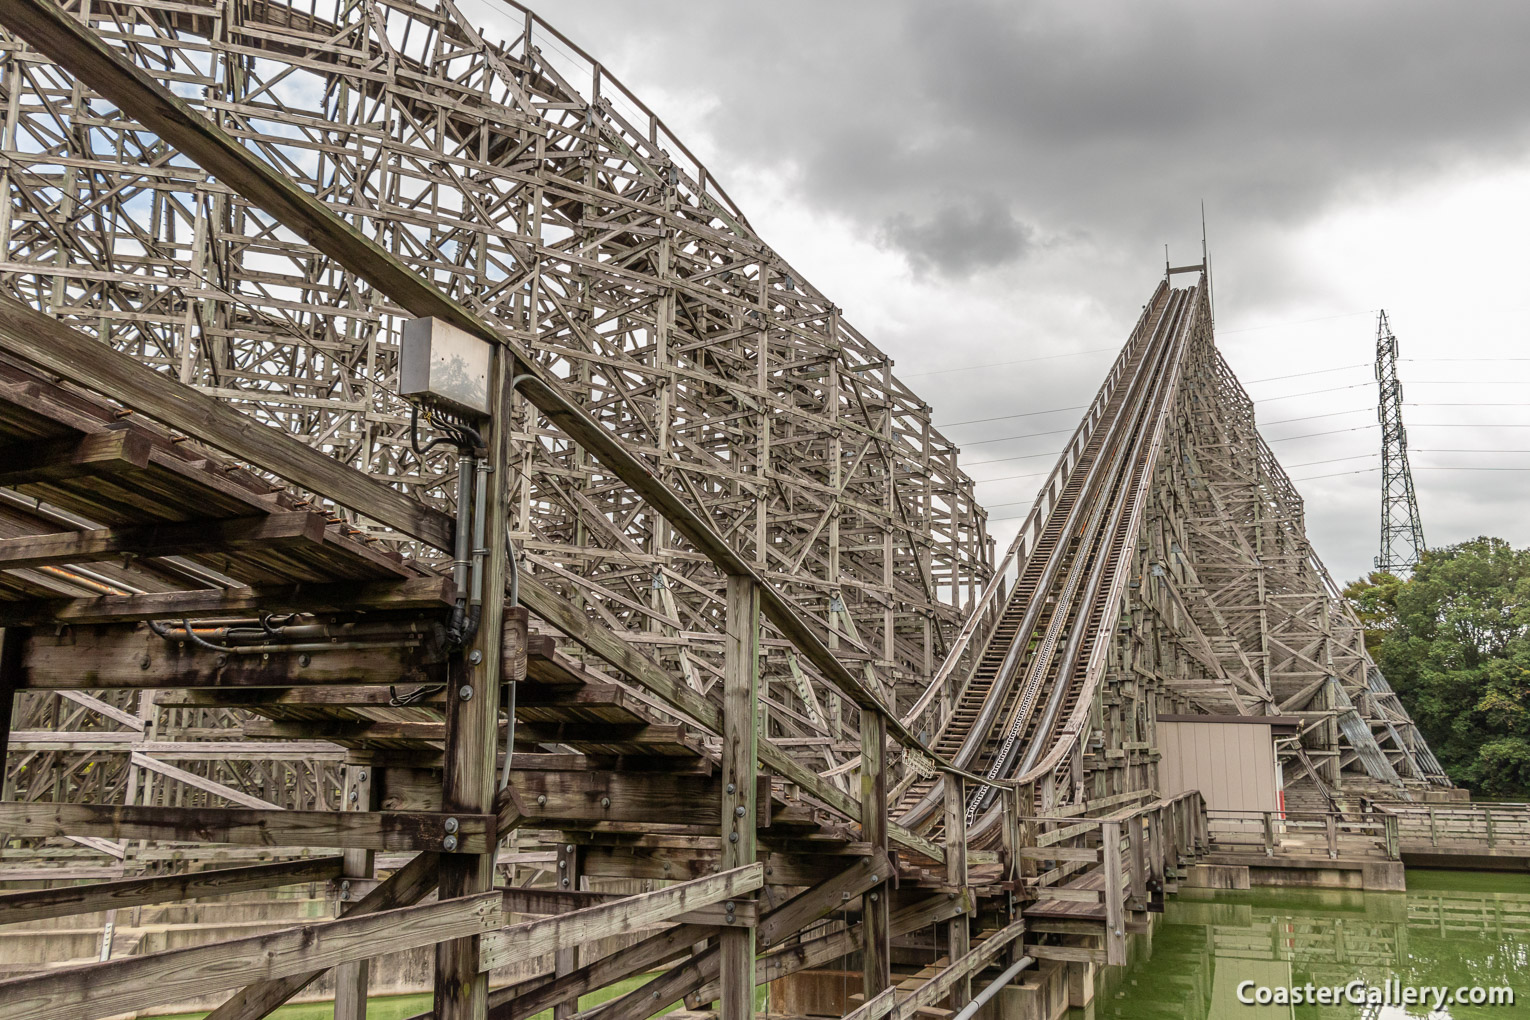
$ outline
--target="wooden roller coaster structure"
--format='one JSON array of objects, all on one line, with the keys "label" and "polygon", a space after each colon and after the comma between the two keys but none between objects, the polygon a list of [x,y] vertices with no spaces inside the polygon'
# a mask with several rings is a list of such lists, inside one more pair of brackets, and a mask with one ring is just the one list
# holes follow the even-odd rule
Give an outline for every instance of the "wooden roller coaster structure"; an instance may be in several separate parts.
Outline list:
[{"label": "wooden roller coaster structure", "polygon": [[[429,988],[439,1020],[589,1015],[638,1020],[675,1004],[737,1020],[772,983],[775,1012],[930,1018],[968,1003],[975,978],[1030,969],[1036,995],[1053,995],[1067,968],[1124,962],[1126,940],[1210,841],[1200,795],[1160,796],[1156,726],[1161,714],[1277,715],[1300,722],[1280,746],[1288,796],[1335,812],[1450,785],[1363,646],[1363,634],[1306,540],[1300,497],[1258,435],[1250,402],[1215,349],[1204,265],[1173,270],[1158,287],[1007,553],[997,564],[970,478],[890,361],[759,237],[700,162],[607,69],[519,5],[510,39],[489,41],[449,0],[11,0],[0,14],[0,319],[0,696],[6,714],[0,863],[0,1018],[94,1017],[199,1005],[220,1020],[258,1018],[298,996],[334,998],[336,1018],[360,1020],[370,993]],[[470,423],[417,412],[399,394],[400,331],[418,317],[449,323],[491,346],[488,413]],[[785,978],[860,970],[827,1004]],[[463,624],[469,562],[474,626]]]}]

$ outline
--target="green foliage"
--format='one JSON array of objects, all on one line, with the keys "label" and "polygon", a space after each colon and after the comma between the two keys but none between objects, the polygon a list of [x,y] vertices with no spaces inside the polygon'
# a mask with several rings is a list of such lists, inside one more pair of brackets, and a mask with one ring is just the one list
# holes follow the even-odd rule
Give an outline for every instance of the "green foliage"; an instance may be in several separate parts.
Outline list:
[{"label": "green foliage", "polygon": [[1366,645],[1452,778],[1483,797],[1530,798],[1530,648],[1530,549],[1514,549],[1502,539],[1484,537],[1425,553],[1409,580],[1378,572],[1344,589],[1366,628]]}]

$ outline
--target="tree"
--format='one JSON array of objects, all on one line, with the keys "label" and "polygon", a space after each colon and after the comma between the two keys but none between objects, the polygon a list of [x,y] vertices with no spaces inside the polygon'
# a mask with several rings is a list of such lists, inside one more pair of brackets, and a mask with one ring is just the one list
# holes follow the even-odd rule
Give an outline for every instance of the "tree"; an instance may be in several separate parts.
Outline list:
[{"label": "tree", "polygon": [[1454,781],[1485,797],[1530,798],[1530,549],[1514,549],[1502,539],[1482,537],[1453,546],[1425,552],[1409,580],[1378,572],[1344,589],[1367,629],[1367,647]]}]

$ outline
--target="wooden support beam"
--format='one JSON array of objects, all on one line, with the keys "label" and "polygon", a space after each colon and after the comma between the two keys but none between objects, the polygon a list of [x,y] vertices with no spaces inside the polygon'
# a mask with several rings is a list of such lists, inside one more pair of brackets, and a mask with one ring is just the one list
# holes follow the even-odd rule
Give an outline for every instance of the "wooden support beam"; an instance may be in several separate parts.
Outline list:
[{"label": "wooden support beam", "polygon": [[629,896],[569,913],[514,925],[483,936],[480,957],[480,968],[487,970],[526,961],[563,948],[641,928],[711,904],[740,897],[763,886],[763,865],[756,863],[656,891]]},{"label": "wooden support beam", "polygon": [[128,554],[147,558],[255,548],[270,549],[299,549],[324,542],[327,523],[324,515],[306,511],[289,511],[249,517],[159,523],[25,536],[0,540],[0,569],[34,568],[47,565],[80,564],[116,559]]},{"label": "wooden support beam", "polygon": [[[777,949],[757,957],[756,984],[765,984],[798,971],[815,968],[830,961],[839,959],[859,949],[864,928],[857,926],[804,942],[787,942]],[[945,893],[930,896],[893,912],[890,928],[894,937],[925,929],[959,915],[971,914],[976,902],[970,892],[953,895]],[[719,993],[716,982],[702,985],[693,995],[697,1002],[712,1002]],[[518,1015],[515,1020],[525,1020]]]},{"label": "wooden support beam", "polygon": [[[756,813],[758,745],[759,663],[760,637],[758,588],[751,578],[730,574],[726,585],[723,715],[721,830],[723,836],[721,859],[723,868],[757,867]],[[721,994],[719,1002],[719,1020],[754,1020],[755,933],[753,929],[726,927],[719,931]]]},{"label": "wooden support beam", "polygon": [[236,804],[260,810],[286,810],[261,798],[159,760],[155,758],[135,751],[130,754],[130,763]]},{"label": "wooden support beam", "polygon": [[773,946],[813,922],[844,906],[848,899],[861,895],[887,882],[892,870],[891,862],[885,852],[877,851],[870,856],[862,858],[830,880],[804,891],[763,916],[758,931],[760,946]]},{"label": "wooden support beam", "polygon": [[[413,905],[436,890],[440,855],[434,851],[419,854],[356,903],[345,910],[347,919]],[[323,974],[328,965],[283,976],[259,980],[245,986],[208,1014],[205,1020],[261,1020]]]},{"label": "wooden support beam", "polygon": [[501,920],[498,894],[446,900],[281,930],[273,933],[51,971],[41,975],[0,981],[0,996],[7,1020],[80,1020],[131,1011],[238,986],[254,978],[279,978],[348,961],[403,951],[471,933],[493,930]]},{"label": "wooden support beam", "polygon": [[332,582],[316,584],[258,586],[73,599],[47,599],[0,602],[0,625],[88,624],[148,620],[196,618],[271,612],[299,612],[320,613],[365,610],[447,611],[453,603],[454,588],[450,577],[420,577],[394,581]]},{"label": "wooden support beam", "polygon": [[25,643],[20,668],[20,685],[34,690],[117,689],[252,689],[344,684],[420,684],[445,682],[445,666],[433,620],[391,624],[341,623],[326,626],[311,651],[273,651],[256,654],[229,654],[158,636],[146,626],[123,623],[72,625],[66,629],[35,630]]},{"label": "wooden support beam", "polygon": [[931,1008],[943,998],[949,995],[960,985],[969,984],[972,975],[981,971],[1027,929],[1023,922],[1016,922],[991,935],[976,948],[958,957],[953,954],[949,964],[911,994],[899,1002],[892,1012],[893,1020],[911,1020],[922,1011]]},{"label": "wooden support beam", "polygon": [[[862,749],[860,778],[863,838],[874,846],[886,848],[888,844],[885,757],[887,732],[884,718],[879,714],[863,711],[861,718]],[[863,992],[868,1002],[891,984],[890,905],[886,893],[890,886],[867,889],[862,898],[863,922],[866,932],[862,949],[863,971]],[[890,874],[883,874],[883,879],[891,878]]]},{"label": "wooden support beam", "polygon": [[897,1000],[897,990],[890,986],[880,993],[845,1015],[844,1020],[879,1020],[892,1012]]},{"label": "wooden support beam", "polygon": [[[624,899],[626,894],[567,889],[500,887],[506,914],[558,915]],[[686,911],[665,920],[675,923],[706,926],[734,924],[744,927],[755,927],[759,921],[758,901],[742,896],[736,899]]]},{"label": "wooden support beam", "polygon": [[[495,816],[450,812],[337,812],[72,804],[48,802],[0,802],[0,831],[20,836],[74,836],[244,844],[257,846],[328,847],[398,851],[442,850],[445,836],[456,835],[455,853],[484,854],[493,846]],[[447,831],[449,818],[456,819],[456,833]]]},{"label": "wooden support beam", "polygon": [[[886,881],[892,867],[885,853],[878,852],[874,856],[862,859],[830,880],[803,892],[763,915],[756,930],[757,944],[763,947],[771,946],[842,906],[849,899]],[[689,996],[697,989],[719,978],[721,967],[720,947],[713,945],[645,985],[607,1004],[602,1010],[602,1020],[645,1020],[657,1006]]]},{"label": "wooden support beam", "polygon": [[527,770],[514,770],[505,792],[528,821],[625,821],[638,822],[699,820],[710,824],[712,812],[705,812],[705,806],[721,804],[722,780],[697,773]]},{"label": "wooden support beam", "polygon": [[341,857],[333,856],[240,867],[204,870],[184,874],[125,879],[45,889],[0,893],[0,924],[11,924],[40,919],[257,890],[314,882],[325,882],[341,874]]},{"label": "wooden support beam", "polygon": [[711,937],[717,931],[713,926],[681,924],[642,940],[628,947],[595,960],[586,960],[580,968],[567,974],[552,975],[490,992],[489,1020],[526,1020],[560,1002],[577,1001],[580,996],[650,969],[683,953],[689,953],[694,945]]},{"label": "wooden support beam", "polygon": [[13,627],[0,628],[0,777],[5,774],[9,748],[16,690],[23,684],[23,647],[28,633],[24,629]]},{"label": "wooden support beam", "polygon": [[228,403],[202,393],[8,296],[0,296],[0,341],[6,349],[31,364],[115,399],[238,459],[264,469],[442,550],[452,549],[452,519],[442,512],[375,480],[238,411]]},{"label": "wooden support beam", "polygon": [[[505,611],[509,531],[506,478],[511,469],[512,395],[511,379],[515,366],[504,351],[495,352],[487,384],[490,413],[481,425],[488,469],[478,471],[478,511],[484,516],[474,524],[474,545],[481,539],[482,600],[480,625],[473,641],[451,664],[445,712],[447,721],[441,804],[446,811],[470,813],[494,811],[496,802],[495,775],[505,643],[513,638],[512,658],[524,657],[527,613],[523,607]],[[434,1006],[437,1020],[484,1020],[488,1004],[488,976],[481,962],[481,938],[472,936],[437,945],[435,956]],[[495,846],[476,847],[473,857],[458,854],[442,857],[439,895],[457,898],[493,889]],[[466,508],[459,508],[459,518],[466,521]]]},{"label": "wooden support beam", "polygon": [[[965,889],[967,882],[967,854],[966,807],[963,782],[959,776],[947,776],[943,779],[946,844],[946,879],[948,884],[959,889]],[[953,961],[961,961],[970,950],[970,928],[968,915],[961,915],[951,919],[946,926],[948,958]],[[959,1010],[971,1000],[970,974],[960,977],[951,988],[950,1005],[953,1010]],[[1013,798],[1005,797],[1001,801],[1005,810],[1013,808]]]},{"label": "wooden support beam", "polygon": [[[581,888],[586,847],[575,843],[559,843],[556,850],[557,880],[560,889],[574,891]],[[554,951],[554,978],[563,977],[579,969],[581,952],[578,945],[563,946]],[[578,1001],[576,997],[556,1002],[553,1007],[553,1020],[566,1020],[578,1013]],[[601,800],[610,801],[609,796],[603,796]],[[661,814],[653,817],[666,817]]]},{"label": "wooden support beam", "polygon": [[0,449],[0,486],[13,487],[30,483],[58,481],[92,474],[108,474],[147,468],[151,452],[151,442],[145,435],[133,429],[121,428],[86,435],[23,444]]},{"label": "wooden support beam", "polygon": [[1124,876],[1121,858],[1121,821],[1107,820],[1100,823],[1100,831],[1104,884],[1106,963],[1113,966],[1126,965],[1126,922],[1123,889]]},{"label": "wooden support beam", "polygon": [[[336,968],[333,1020],[366,1020],[371,960],[362,959],[343,963]],[[348,901],[361,895],[351,896],[352,882],[360,893],[375,877],[375,850],[346,850],[343,856],[343,876],[339,883],[338,912],[342,916]],[[377,807],[377,795],[382,785],[377,778],[375,768],[364,765],[348,765],[345,770],[345,807],[353,811],[374,811]]]}]

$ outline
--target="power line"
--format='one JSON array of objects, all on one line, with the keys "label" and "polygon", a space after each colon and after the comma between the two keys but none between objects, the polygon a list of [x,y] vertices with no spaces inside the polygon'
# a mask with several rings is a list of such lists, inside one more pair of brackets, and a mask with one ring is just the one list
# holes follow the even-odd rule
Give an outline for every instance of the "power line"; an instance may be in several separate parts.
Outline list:
[{"label": "power line", "polygon": [[1053,355],[974,365],[912,373],[900,373],[901,378],[911,378],[934,375],[1021,364],[1079,356],[1108,351],[1119,351],[1120,347],[1103,347],[1099,348]]},{"label": "power line", "polygon": [[1293,477],[1289,479],[1293,482],[1305,481],[1349,475],[1372,473],[1377,472],[1381,470],[1380,466],[1346,471],[1336,472],[1312,476]]},{"label": "power line", "polygon": [[1351,460],[1371,457],[1375,456],[1374,452],[1350,456],[1333,458],[1322,460],[1305,462],[1300,464],[1286,465],[1282,465],[1289,470],[1303,467],[1334,463]]},{"label": "power line", "polygon": [[1269,397],[1252,398],[1256,402],[1265,403],[1273,401],[1356,389],[1368,387],[1371,383],[1359,383],[1344,386],[1327,388]]},{"label": "power line", "polygon": [[1267,426],[1304,421],[1347,414],[1374,411],[1370,406],[1361,408],[1317,414],[1285,419],[1263,423],[1263,426]]},{"label": "power line", "polygon": [[1253,380],[1248,380],[1243,383],[1249,385],[1260,383],[1342,371],[1370,367],[1369,363],[1360,363],[1352,365],[1341,366],[1333,368],[1321,369]]},{"label": "power line", "polygon": [[1294,436],[1283,437],[1265,441],[1269,443],[1275,443],[1336,434],[1373,429],[1380,427],[1376,422],[1362,426],[1358,426],[1347,429],[1342,429],[1316,433],[1311,433]]},{"label": "power line", "polygon": [[975,479],[973,484],[984,484],[994,482],[1037,477],[1043,477],[1051,473],[1050,472],[1038,472],[1012,476],[1005,476],[987,479]]},{"label": "power line", "polygon": [[[1036,437],[1075,432],[1076,428],[1067,428],[1043,432],[1032,433],[977,441],[959,445],[968,446],[986,445],[991,443],[1003,442]],[[991,463],[997,461],[985,461],[982,463]]]},{"label": "power line", "polygon": [[1090,405],[1077,405],[1069,407],[1039,411],[1028,412],[959,422],[943,423],[933,426],[941,429],[973,424],[1005,420],[1016,418],[1034,416],[1084,409]]},{"label": "power line", "polygon": [[1047,457],[1057,457],[1061,452],[1061,450],[1025,455],[967,463],[963,467],[972,468],[986,464],[995,463],[1010,462],[1019,460],[1036,459]]}]

